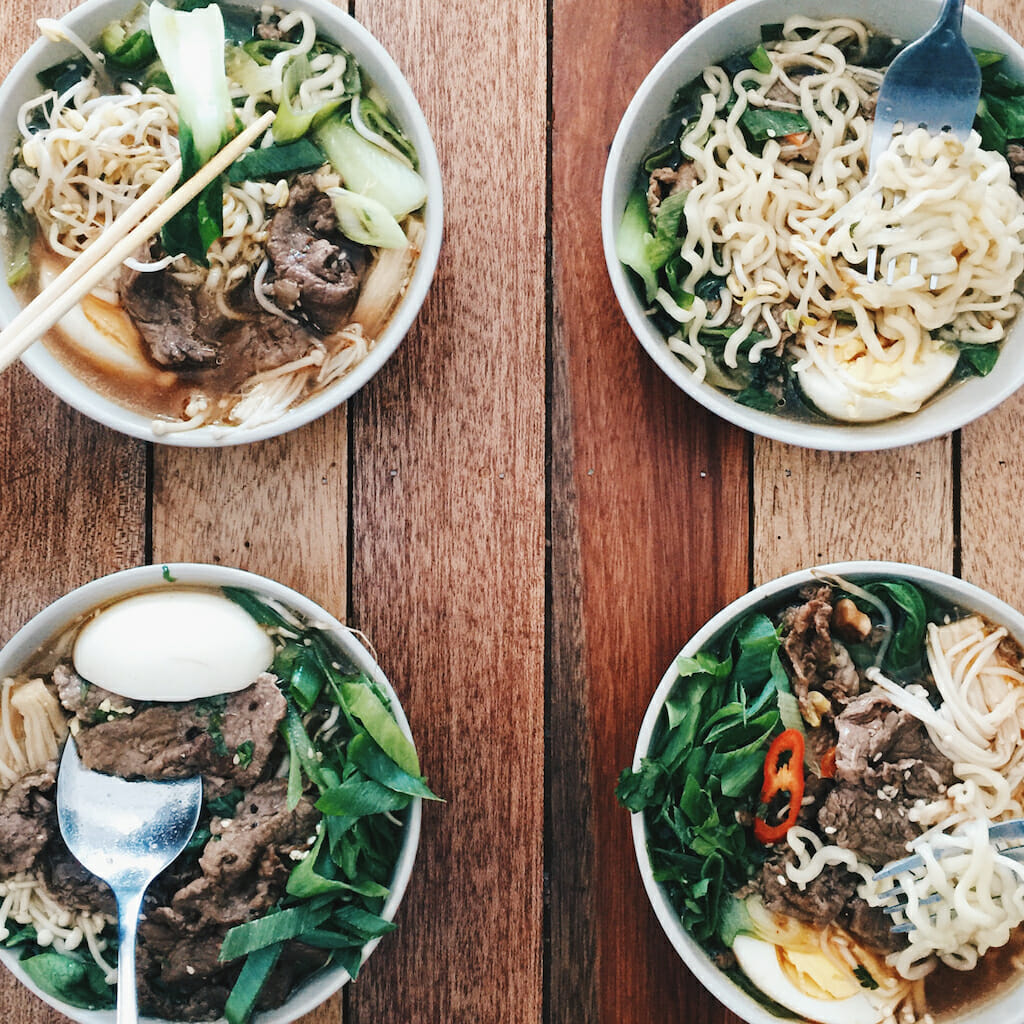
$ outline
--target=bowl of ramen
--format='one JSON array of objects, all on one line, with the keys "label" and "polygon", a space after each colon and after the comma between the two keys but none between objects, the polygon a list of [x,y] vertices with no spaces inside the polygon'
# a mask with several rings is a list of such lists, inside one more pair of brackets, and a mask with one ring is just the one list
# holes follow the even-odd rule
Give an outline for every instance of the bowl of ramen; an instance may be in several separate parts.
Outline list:
[{"label": "bowl of ramen", "polygon": [[883,72],[903,44],[921,36],[938,15],[938,0],[911,5],[869,0],[846,9],[824,0],[792,5],[782,0],[735,0],[684,35],[651,70],[627,108],[610,149],[602,194],[602,229],[607,267],[625,318],[645,349],[673,382],[708,409],[752,432],[793,444],[828,450],[873,450],[922,441],[956,429],[1002,402],[1024,382],[1024,327],[1020,286],[1024,262],[1024,100],[1024,48],[976,11],[965,11],[964,32],[983,66],[983,90],[974,132],[965,143],[912,131],[896,139],[869,185],[866,172],[874,109]]},{"label": "bowl of ramen", "polygon": [[[829,1024],[1020,1021],[1021,952],[1024,947],[1024,867],[989,839],[989,824],[1022,817],[1024,783],[1024,615],[989,594],[957,578],[912,565],[868,561],[836,564],[796,572],[762,585],[722,610],[691,638],[660,682],[642,722],[633,764],[621,774],[616,795],[632,813],[633,840],[644,885],[660,923],[682,960],[713,995],[747,1022],[766,1024],[780,1017]],[[923,853],[921,866],[878,881],[875,873],[915,852]]]},{"label": "bowl of ramen", "polygon": [[298,427],[345,401],[380,369],[410,328],[428,291],[440,252],[443,199],[436,153],[424,116],[400,70],[374,36],[328,0],[309,0],[294,9],[241,0],[219,4],[131,4],[123,0],[88,0],[61,20],[41,19],[41,34],[0,86],[0,103],[8,115],[0,126],[0,151],[9,182],[1,201],[6,283],[0,284],[0,318],[8,322],[180,157],[188,178],[238,131],[273,110],[274,122],[232,166],[68,314],[22,357],[24,364],[61,398],[94,419],[135,437],[177,445],[214,446],[257,440]]},{"label": "bowl of ramen", "polygon": [[0,833],[0,959],[32,992],[81,1024],[114,1024],[118,929],[110,890],[79,865],[62,841],[54,808],[55,778],[64,742],[72,735],[87,768],[127,778],[203,777],[203,809],[189,846],[147,890],[137,947],[140,1009],[146,1022],[207,1020],[287,1024],[306,1014],[354,977],[379,941],[390,933],[414,864],[423,799],[431,799],[406,718],[388,679],[354,634],[311,600],[272,580],[227,567],[176,563],[128,570],[90,582],[42,610],[0,650]]}]

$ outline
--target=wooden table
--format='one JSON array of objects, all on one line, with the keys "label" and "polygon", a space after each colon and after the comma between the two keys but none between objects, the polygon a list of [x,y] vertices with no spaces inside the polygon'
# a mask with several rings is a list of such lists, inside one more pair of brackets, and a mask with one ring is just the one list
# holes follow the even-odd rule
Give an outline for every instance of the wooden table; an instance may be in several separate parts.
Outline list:
[{"label": "wooden table", "polygon": [[[659,930],[638,882],[626,816],[612,798],[617,773],[629,762],[643,709],[672,655],[712,613],[756,583],[804,565],[845,558],[893,558],[955,572],[1023,606],[1019,481],[1024,477],[1024,395],[953,436],[883,454],[830,455],[755,439],[712,417],[670,385],[636,343],[615,304],[600,251],[599,190],[608,146],[625,105],[655,59],[684,31],[721,4],[713,0],[497,0],[354,0],[353,9],[401,64],[428,117],[439,150],[446,189],[446,239],[434,287],[413,331],[383,371],[344,408],[284,438],[217,452],[151,447],[117,435],[69,410],[19,367],[0,378],[0,641],[55,597],[97,575],[148,561],[195,560],[242,566],[300,589],[369,634],[409,714],[429,780],[448,803],[426,808],[420,856],[396,934],[385,941],[358,982],[304,1021],[358,1024],[716,1024],[733,1019],[687,974]],[[30,5],[3,0],[0,65],[5,71],[33,37],[32,18],[64,12],[66,0]],[[5,977],[0,982],[0,1017],[43,1024],[64,1020]],[[1014,0],[983,0],[981,10],[1022,39],[1024,11]]]}]

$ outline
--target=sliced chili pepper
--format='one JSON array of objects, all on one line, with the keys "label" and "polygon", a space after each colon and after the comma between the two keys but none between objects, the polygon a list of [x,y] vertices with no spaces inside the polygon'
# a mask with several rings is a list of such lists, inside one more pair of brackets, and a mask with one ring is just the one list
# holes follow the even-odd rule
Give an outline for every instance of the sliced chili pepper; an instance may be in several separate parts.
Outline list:
[{"label": "sliced chili pepper", "polygon": [[787,793],[789,802],[785,818],[777,824],[771,826],[758,816],[754,822],[754,835],[761,843],[770,844],[780,841],[797,821],[804,793],[804,779],[803,764],[805,747],[803,734],[797,729],[787,729],[774,739],[765,758],[763,784],[760,795],[760,803],[767,806],[779,793]]},{"label": "sliced chili pepper", "polygon": [[836,747],[830,747],[822,757],[820,764],[821,774],[823,778],[831,778],[835,777],[837,769],[836,752]]}]

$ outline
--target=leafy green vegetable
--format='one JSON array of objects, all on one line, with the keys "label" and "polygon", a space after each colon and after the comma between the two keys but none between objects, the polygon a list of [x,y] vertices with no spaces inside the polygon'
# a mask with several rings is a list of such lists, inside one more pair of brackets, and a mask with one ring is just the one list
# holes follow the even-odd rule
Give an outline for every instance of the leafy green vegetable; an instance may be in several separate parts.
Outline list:
[{"label": "leafy green vegetable", "polygon": [[33,222],[25,210],[20,195],[13,186],[8,185],[0,196],[0,211],[8,230],[8,261],[6,271],[7,284],[13,287],[26,279],[32,270],[31,243],[34,232]]},{"label": "leafy green vegetable", "polygon": [[103,32],[101,38],[101,49],[110,63],[121,69],[134,70],[144,67],[153,61],[157,55],[151,34],[141,29],[129,35],[121,23],[113,22]]},{"label": "leafy green vegetable", "polygon": [[347,119],[333,116],[313,128],[314,140],[326,154],[331,164],[341,176],[348,190],[373,199],[382,204],[394,218],[400,219],[423,205],[427,197],[426,183],[419,173],[401,159],[360,135]]},{"label": "leafy green vegetable", "polygon": [[885,601],[894,612],[893,634],[887,649],[883,667],[898,673],[903,673],[917,666],[921,660],[927,622],[927,611],[923,597],[919,589],[910,583],[898,580],[876,582],[866,585],[864,589]]},{"label": "leafy green vegetable", "polygon": [[811,125],[803,115],[794,111],[772,109],[748,106],[740,117],[740,123],[754,141],[764,141],[809,131]]},{"label": "leafy green vegetable", "polygon": [[665,266],[669,259],[680,247],[679,228],[682,218],[688,192],[683,191],[667,197],[660,204],[655,219],[655,232],[653,236],[647,236],[645,240],[645,250],[648,264],[655,270]]},{"label": "leafy green vegetable", "polygon": [[19,961],[21,966],[32,981],[44,992],[75,1007],[92,1010],[108,1008],[113,1005],[113,990],[106,984],[103,971],[91,960],[86,961],[75,956],[53,952],[42,952]]},{"label": "leafy green vegetable", "polygon": [[323,165],[327,161],[324,155],[309,139],[301,139],[293,143],[276,144],[247,153],[232,165],[228,173],[229,180],[233,183],[282,178],[301,171],[313,170]]},{"label": "leafy green vegetable", "polygon": [[225,1005],[224,1015],[229,1024],[245,1024],[250,1018],[262,987],[278,961],[284,944],[280,942],[255,951],[248,956]]},{"label": "leafy green vegetable", "polygon": [[330,914],[330,906],[320,903],[305,903],[275,912],[229,929],[223,941],[219,955],[220,961],[230,961],[267,947],[299,936],[323,922]]},{"label": "leafy green vegetable", "polygon": [[276,142],[281,143],[293,142],[306,134],[314,124],[321,122],[340,106],[342,98],[336,97],[305,109],[299,105],[300,87],[312,74],[309,58],[303,53],[294,56],[289,60],[283,78],[282,93],[273,127],[273,135]]},{"label": "leafy green vegetable", "polygon": [[345,236],[361,244],[383,248],[401,249],[407,247],[409,242],[399,223],[384,205],[377,200],[340,187],[331,187],[326,190],[332,202],[340,229]]},{"label": "leafy green vegetable", "polygon": [[994,369],[1000,353],[1000,347],[998,343],[978,345],[967,343],[963,343],[958,346],[960,350],[960,357],[954,374],[958,379],[973,376],[985,377]]},{"label": "leafy green vegetable", "polygon": [[646,198],[643,192],[638,189],[632,192],[627,202],[616,240],[616,254],[621,263],[636,273],[642,280],[645,292],[645,301],[649,303],[653,301],[658,289],[658,283],[655,269],[650,262],[647,241],[650,237],[648,211]]},{"label": "leafy green vegetable", "polygon": [[750,64],[759,71],[763,73],[769,73],[772,69],[772,62],[762,42],[749,56]]},{"label": "leafy green vegetable", "polygon": [[875,990],[879,988],[879,984],[864,965],[859,965],[853,971],[854,975],[858,980],[862,988],[869,990]]},{"label": "leafy green vegetable", "polygon": [[349,742],[348,755],[352,763],[360,769],[368,777],[395,792],[431,800],[437,799],[421,777],[409,774],[395,763],[367,733],[359,733]]},{"label": "leafy green vegetable", "polygon": [[[192,11],[169,10],[156,0],[149,10],[153,42],[166,72],[173,84],[179,105],[179,139],[182,163],[182,182],[188,181],[236,132],[236,117],[229,93],[224,61],[225,40],[223,19],[217,3]],[[194,200],[164,226],[161,237],[164,248],[170,254],[184,253],[200,265],[207,266],[206,250],[223,232],[223,185],[217,178]]]},{"label": "leafy green vegetable", "polygon": [[342,691],[344,702],[353,716],[361,721],[366,730],[389,758],[405,772],[413,776],[420,776],[419,761],[414,747],[387,708],[365,681],[343,684]]},{"label": "leafy green vegetable", "polygon": [[746,616],[718,648],[676,662],[679,678],[665,706],[647,757],[637,771],[624,770],[615,791],[620,802],[632,811],[644,813],[649,833],[649,848],[656,878],[665,885],[685,927],[701,942],[731,934],[736,927],[732,893],[750,877],[763,860],[764,851],[736,816],[737,811],[749,811],[762,775],[765,751],[781,726],[776,694],[790,689],[778,656],[779,638],[769,619],[762,614]]}]

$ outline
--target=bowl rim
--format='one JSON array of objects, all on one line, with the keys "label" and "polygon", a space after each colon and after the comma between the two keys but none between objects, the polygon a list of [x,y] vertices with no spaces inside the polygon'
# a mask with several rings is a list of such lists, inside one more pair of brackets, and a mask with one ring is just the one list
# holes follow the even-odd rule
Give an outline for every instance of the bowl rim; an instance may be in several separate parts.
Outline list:
[{"label": "bowl rim", "polygon": [[[119,432],[144,441],[178,447],[225,447],[255,442],[297,429],[349,400],[383,367],[413,326],[436,274],[443,238],[444,198],[439,160],[428,122],[405,76],[381,42],[357,20],[328,0],[281,0],[288,9],[308,11],[326,34],[352,52],[362,67],[372,66],[371,80],[402,113],[401,124],[415,146],[428,197],[424,207],[425,233],[421,250],[405,292],[373,348],[350,372],[268,423],[250,428],[218,425],[161,434],[152,429],[153,418],[131,410],[96,391],[51,354],[40,341],[35,343],[22,355],[21,362],[54,394],[84,415]],[[65,46],[39,37],[23,53],[0,84],[0,109],[10,109],[10,97],[30,75],[55,60],[52,53]],[[123,0],[85,0],[58,19],[79,32],[104,10],[126,6]],[[0,281],[0,323],[9,322],[21,307],[6,283]],[[232,0],[242,6],[260,7],[259,0]],[[0,164],[9,168],[12,153],[1,153]]]},{"label": "bowl rim", "polygon": [[[0,649],[0,678],[18,669],[30,656],[87,612],[103,603],[144,590],[155,590],[162,586],[219,588],[227,585],[245,588],[274,599],[302,615],[312,625],[324,629],[339,646],[388,696],[397,722],[408,739],[415,740],[400,700],[379,664],[351,630],[314,600],[271,578],[230,566],[190,562],[168,562],[134,567],[98,577],[62,595],[29,619]],[[347,971],[337,963],[315,972],[294,989],[282,1007],[254,1014],[252,1024],[289,1024],[317,1007],[351,980]],[[410,804],[402,841],[381,917],[394,920],[411,878],[421,833],[422,799],[416,796]],[[80,1024],[114,1024],[115,1011],[77,1009],[40,990],[18,964],[17,952],[0,947],[0,962],[24,985],[46,1003]],[[361,956],[364,964],[381,940],[381,936],[367,943]],[[141,1024],[174,1024],[163,1018],[140,1017]],[[222,1016],[212,1024],[227,1024]]]},{"label": "bowl rim", "polygon": [[[643,127],[647,105],[665,77],[680,77],[672,72],[677,62],[688,52],[700,52],[706,37],[719,31],[726,22],[741,21],[756,25],[766,21],[756,15],[763,8],[789,12],[785,0],[734,0],[692,26],[661,56],[645,76],[623,113],[608,153],[601,191],[601,228],[605,263],[618,304],[633,334],[656,364],[676,386],[705,408],[729,422],[755,434],[796,446],[828,451],[877,451],[928,441],[962,427],[995,408],[1024,385],[1024,358],[1016,374],[997,374],[965,380],[927,402],[916,412],[873,423],[804,421],[745,407],[705,382],[695,382],[692,372],[668,347],[663,336],[649,323],[626,268],[618,261],[615,244],[623,209],[616,201],[617,181],[626,148],[636,130]],[[1024,46],[980,12],[969,7],[964,9],[964,28],[967,35],[984,37],[987,48],[999,48],[1024,68]],[[938,8],[940,0],[921,0],[914,15],[927,27]],[[834,2],[805,1],[800,10],[806,7],[834,9]],[[860,8],[852,15],[870,22],[871,18]],[[1024,314],[1015,323],[1024,336]],[[953,394],[963,395],[963,401],[948,402]],[[1024,349],[1024,337],[1020,337],[1016,345]],[[704,62],[722,59],[717,53]],[[937,406],[938,412],[922,416]]]},{"label": "bowl rim", "polygon": [[[827,575],[855,579],[900,577],[949,597],[1007,627],[1020,644],[1024,645],[1024,614],[1006,602],[978,586],[948,573],[909,563],[879,560],[855,560],[822,564],[793,571],[760,584],[718,611],[690,637],[669,665],[652,696],[643,717],[631,765],[636,772],[649,749],[663,707],[678,678],[677,659],[694,655],[743,615],[764,602],[779,598]],[[805,1023],[805,1019],[794,1014],[787,1019],[775,1016],[713,964],[708,954],[684,928],[663,887],[655,880],[647,845],[647,833],[643,812],[630,813],[630,827],[634,851],[643,886],[656,918],[677,955],[700,982],[718,1001],[750,1024],[777,1024],[781,1018]],[[956,1024],[1017,1024],[1024,1019],[1024,1006],[1008,1023],[1004,1016],[990,1015],[992,1008],[1019,996],[1020,989],[1017,985],[999,995],[994,1002],[986,1003],[956,1018]]]}]

